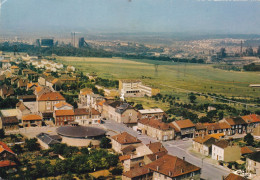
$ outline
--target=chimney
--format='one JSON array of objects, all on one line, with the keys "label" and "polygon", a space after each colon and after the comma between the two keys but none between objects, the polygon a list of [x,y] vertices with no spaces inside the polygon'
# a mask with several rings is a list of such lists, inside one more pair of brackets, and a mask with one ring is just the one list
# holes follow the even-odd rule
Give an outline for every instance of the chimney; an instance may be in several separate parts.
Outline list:
[{"label": "chimney", "polygon": [[159,166],[156,167],[157,171],[159,171]]},{"label": "chimney", "polygon": [[169,176],[172,176],[172,173],[173,172],[169,171]]},{"label": "chimney", "polygon": [[184,173],[184,169],[181,169],[181,173]]},{"label": "chimney", "polygon": [[156,155],[156,161],[158,159],[158,155]]},{"label": "chimney", "polygon": [[183,157],[183,161],[185,161],[185,157]]},{"label": "chimney", "polygon": [[151,140],[150,143],[148,144],[151,144]]}]

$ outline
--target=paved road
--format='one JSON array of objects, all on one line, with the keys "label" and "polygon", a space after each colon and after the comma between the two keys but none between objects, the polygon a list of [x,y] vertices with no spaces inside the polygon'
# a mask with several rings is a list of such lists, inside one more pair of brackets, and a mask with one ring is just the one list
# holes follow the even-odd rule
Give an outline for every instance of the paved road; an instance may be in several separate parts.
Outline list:
[{"label": "paved road", "polygon": [[[163,144],[170,154],[178,157],[181,158],[185,157],[185,160],[197,166],[202,167],[202,171],[201,178],[209,180],[221,180],[223,175],[227,176],[230,172],[226,169],[221,166],[211,164],[201,159],[194,156],[189,153],[188,149],[190,148],[192,143],[191,140],[186,141],[180,140],[172,140],[174,141],[169,141],[163,142]],[[101,125],[108,130],[113,130],[111,131],[115,133],[114,134],[122,132],[127,132],[132,135],[139,138],[144,144],[148,144],[151,140],[151,142],[156,142],[156,140],[152,139],[152,138],[145,135],[138,135],[138,133],[131,128],[126,127],[124,124],[117,123],[115,122],[110,120],[106,120],[106,124]]]}]

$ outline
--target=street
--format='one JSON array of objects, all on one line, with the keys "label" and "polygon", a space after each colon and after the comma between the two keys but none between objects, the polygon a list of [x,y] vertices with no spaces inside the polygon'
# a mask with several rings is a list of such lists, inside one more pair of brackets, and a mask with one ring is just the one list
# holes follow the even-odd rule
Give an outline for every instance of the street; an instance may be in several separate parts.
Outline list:
[{"label": "street", "polygon": [[[190,139],[186,141],[180,140],[175,140],[163,142],[163,144],[168,151],[169,154],[176,156],[182,159],[185,156],[185,160],[197,166],[202,168],[201,174],[201,178],[209,180],[222,180],[222,176],[227,175],[231,172],[227,169],[221,166],[209,163],[206,159],[201,160],[203,159],[194,156],[189,153],[188,149],[191,147],[192,143],[191,139]],[[127,132],[132,135],[140,139],[144,144],[148,144],[150,141],[153,142],[157,142],[154,139],[145,135],[138,135],[138,133],[131,128],[126,127],[124,124],[118,123],[115,122],[110,120],[106,120],[105,124],[101,124],[105,129],[118,132],[118,133],[123,132]]]}]

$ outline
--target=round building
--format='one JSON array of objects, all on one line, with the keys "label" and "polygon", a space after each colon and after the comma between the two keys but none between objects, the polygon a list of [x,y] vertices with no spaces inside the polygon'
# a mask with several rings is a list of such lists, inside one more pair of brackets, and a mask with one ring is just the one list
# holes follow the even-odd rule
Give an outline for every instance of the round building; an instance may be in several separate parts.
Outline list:
[{"label": "round building", "polygon": [[81,126],[76,123],[74,123],[72,124],[67,126],[63,126],[56,129],[58,136],[59,134],[62,138],[62,143],[65,143],[70,146],[88,146],[90,143],[95,146],[98,146],[100,143],[101,138],[105,136],[106,131],[100,128],[93,127],[87,126]]}]

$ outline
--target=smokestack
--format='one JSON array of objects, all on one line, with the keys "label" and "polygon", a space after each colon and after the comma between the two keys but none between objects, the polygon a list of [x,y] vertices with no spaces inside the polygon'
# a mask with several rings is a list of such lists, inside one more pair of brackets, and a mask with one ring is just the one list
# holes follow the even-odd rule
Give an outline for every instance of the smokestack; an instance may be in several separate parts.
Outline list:
[{"label": "smokestack", "polygon": [[183,157],[183,161],[185,161],[185,157]]}]

